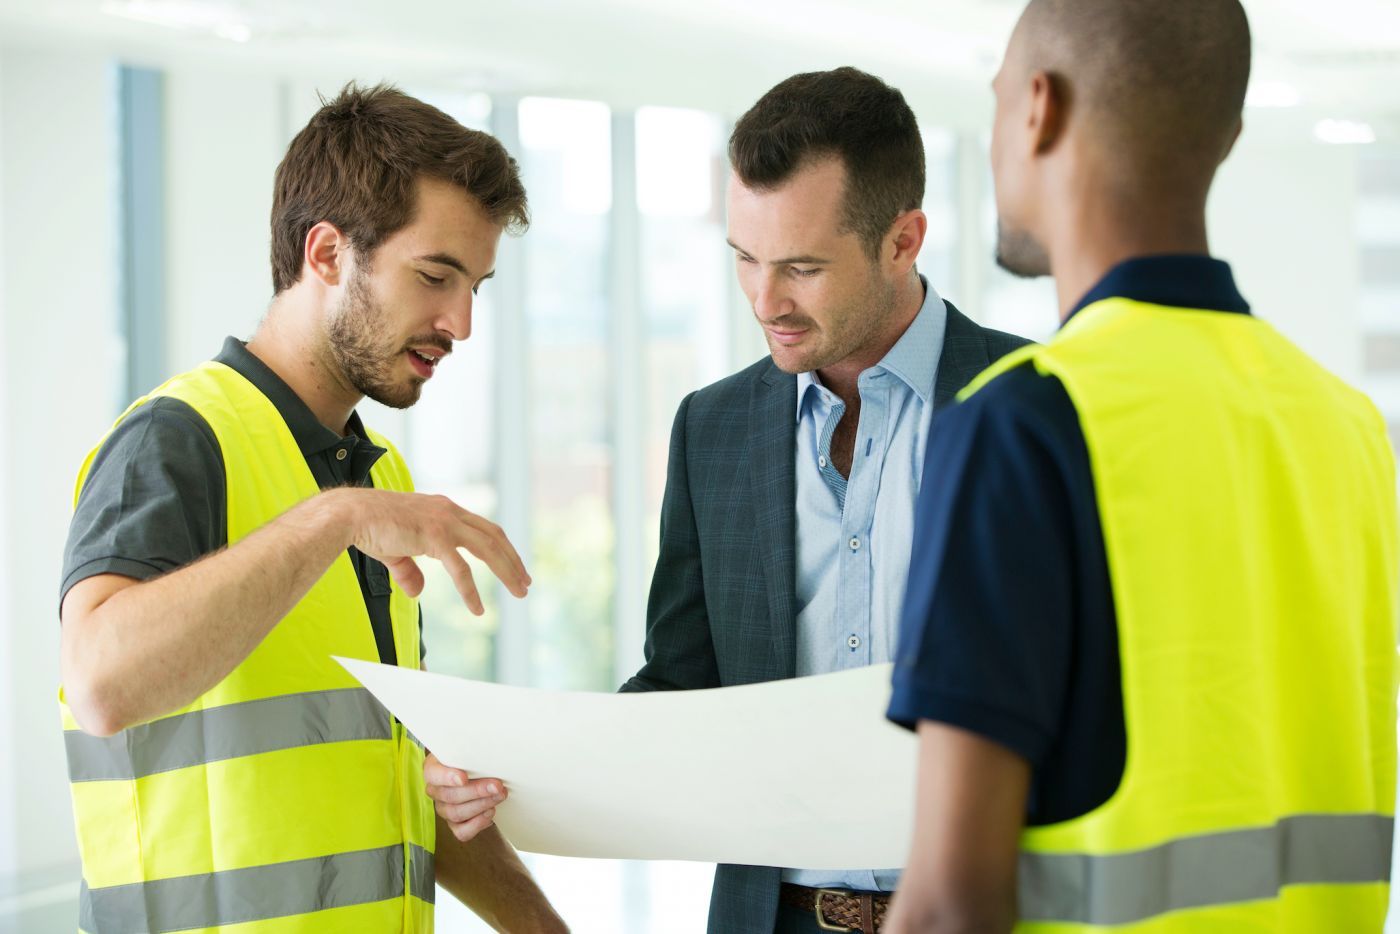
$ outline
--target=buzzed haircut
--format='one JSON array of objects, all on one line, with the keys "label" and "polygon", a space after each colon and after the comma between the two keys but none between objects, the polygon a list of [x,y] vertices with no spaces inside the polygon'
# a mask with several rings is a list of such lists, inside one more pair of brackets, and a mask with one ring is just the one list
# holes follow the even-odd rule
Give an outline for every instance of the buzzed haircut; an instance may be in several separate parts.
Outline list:
[{"label": "buzzed haircut", "polygon": [[1132,156],[1134,164],[1171,182],[1205,173],[1209,180],[1234,139],[1241,117],[1251,64],[1251,40],[1248,19],[1239,0],[1031,0],[1022,19],[1028,68],[1058,73],[1069,80],[1070,107],[1106,145]]},{"label": "buzzed haircut", "polygon": [[517,163],[496,138],[486,133],[467,128],[437,108],[384,84],[366,88],[350,83],[323,105],[293,140],[276,172],[271,220],[271,258],[274,294],[295,285],[302,272],[304,243],[310,228],[325,220],[345,233],[353,247],[367,256],[386,238],[411,222],[416,208],[416,183],[421,176],[435,178],[458,186],[477,201],[488,218],[512,233],[522,232],[530,223],[527,199]]},{"label": "buzzed haircut", "polygon": [[850,66],[827,71],[798,74],[786,79],[767,92],[737,121],[729,142],[729,157],[734,171],[746,187],[762,191],[778,188],[809,163],[834,155],[844,164],[847,182],[842,204],[842,231],[856,233],[870,258],[879,256],[881,242],[898,214],[921,207],[925,188],[925,155],[917,120],[900,92],[876,77]]}]

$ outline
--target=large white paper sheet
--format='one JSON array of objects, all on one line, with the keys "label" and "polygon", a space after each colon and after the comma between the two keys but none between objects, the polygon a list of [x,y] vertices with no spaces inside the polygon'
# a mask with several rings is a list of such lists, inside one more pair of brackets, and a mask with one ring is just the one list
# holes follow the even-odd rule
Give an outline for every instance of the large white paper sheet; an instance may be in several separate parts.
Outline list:
[{"label": "large white paper sheet", "polygon": [[723,689],[619,695],[523,689],[341,658],[341,663],[443,761],[475,775],[500,777],[511,791],[495,822],[517,848],[531,852],[597,858],[676,859],[820,869],[900,867],[906,858],[912,829],[916,758],[916,738],[884,720],[892,666],[884,665],[827,675]]}]

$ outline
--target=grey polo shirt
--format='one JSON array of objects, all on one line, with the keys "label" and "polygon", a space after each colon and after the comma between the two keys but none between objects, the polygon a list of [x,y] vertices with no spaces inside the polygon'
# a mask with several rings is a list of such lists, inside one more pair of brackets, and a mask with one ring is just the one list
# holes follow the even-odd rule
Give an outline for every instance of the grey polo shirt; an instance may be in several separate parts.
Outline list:
[{"label": "grey polo shirt", "polygon": [[[186,565],[228,544],[225,468],[218,442],[209,424],[187,402],[161,396],[140,406],[121,422],[98,451],[77,504],[66,543],[60,601],[78,581],[108,572],[144,581]],[[234,337],[228,337],[216,359],[246,378],[273,403],[289,428],[320,488],[373,485],[369,470],[386,451],[370,441],[358,414],[351,414],[345,438],[323,425],[288,385]],[[389,605],[390,577],[383,563],[349,549],[372,625],[381,663],[397,664]]]}]

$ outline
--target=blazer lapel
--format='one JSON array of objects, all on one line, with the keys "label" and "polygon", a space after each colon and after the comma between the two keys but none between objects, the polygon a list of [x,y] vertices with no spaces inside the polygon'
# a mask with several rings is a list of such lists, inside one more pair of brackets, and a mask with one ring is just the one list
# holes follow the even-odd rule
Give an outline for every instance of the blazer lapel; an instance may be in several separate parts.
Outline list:
[{"label": "blazer lapel", "polygon": [[936,414],[955,401],[957,393],[991,363],[986,337],[982,330],[951,303],[945,301],[947,312],[945,335],[934,387],[934,409]]},{"label": "blazer lapel", "polygon": [[796,377],[783,372],[770,362],[769,367],[754,384],[750,410],[751,433],[749,467],[762,568],[766,584],[774,654],[773,679],[795,677],[795,435]]}]

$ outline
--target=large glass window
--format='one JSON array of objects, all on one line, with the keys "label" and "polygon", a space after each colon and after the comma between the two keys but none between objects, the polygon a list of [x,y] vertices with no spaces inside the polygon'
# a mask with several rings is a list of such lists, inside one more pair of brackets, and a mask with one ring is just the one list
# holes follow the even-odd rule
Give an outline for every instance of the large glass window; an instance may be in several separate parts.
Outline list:
[{"label": "large glass window", "polygon": [[1370,147],[1358,160],[1357,240],[1359,253],[1360,289],[1359,303],[1360,327],[1363,340],[1363,385],[1386,417],[1393,443],[1400,438],[1400,147]]},{"label": "large glass window", "polygon": [[526,242],[525,312],[529,325],[528,386],[531,465],[531,572],[536,582],[529,599],[531,683],[543,688],[612,690],[612,619],[614,530],[611,489],[614,456],[635,456],[635,452],[614,452],[610,445],[609,388],[608,227],[611,204],[611,115],[606,105],[592,102],[527,97],[519,106],[520,159],[535,218]]},{"label": "large glass window", "polygon": [[956,136],[949,131],[937,128],[927,128],[923,131],[926,165],[926,182],[923,208],[928,218],[928,230],[918,263],[919,270],[939,294],[957,304],[963,285],[958,279],[957,261],[958,253],[958,236],[956,150]]},{"label": "large glass window", "polygon": [[[497,500],[493,443],[496,406],[493,389],[497,356],[497,316],[503,312],[491,283],[486,284],[473,305],[472,336],[458,346],[425,388],[419,402],[406,412],[401,443],[418,489],[447,495],[466,509],[489,518],[496,518]],[[426,663],[431,670],[455,676],[489,680],[496,675],[495,638],[498,625],[499,586],[480,562],[468,558],[486,611],[481,618],[470,614],[440,562],[421,560],[426,583],[420,599],[424,620],[424,642],[429,653]],[[490,126],[491,102],[487,95],[409,89],[411,93],[443,110],[468,127],[485,130]]]},{"label": "large glass window", "polygon": [[[1358,155],[1358,193],[1356,239],[1359,257],[1359,320],[1363,349],[1362,386],[1380,410],[1387,423],[1392,445],[1400,441],[1400,146],[1371,146]],[[1400,887],[1392,885],[1391,909],[1385,928],[1387,934],[1400,933]],[[1400,837],[1396,840],[1394,865],[1400,866]]]},{"label": "large glass window", "polygon": [[726,375],[726,321],[731,271],[724,229],[725,127],[716,116],[691,110],[651,107],[639,109],[635,121],[641,297],[644,321],[644,450],[647,571],[654,566],[658,544],[658,527],[673,416],[685,394]]}]

